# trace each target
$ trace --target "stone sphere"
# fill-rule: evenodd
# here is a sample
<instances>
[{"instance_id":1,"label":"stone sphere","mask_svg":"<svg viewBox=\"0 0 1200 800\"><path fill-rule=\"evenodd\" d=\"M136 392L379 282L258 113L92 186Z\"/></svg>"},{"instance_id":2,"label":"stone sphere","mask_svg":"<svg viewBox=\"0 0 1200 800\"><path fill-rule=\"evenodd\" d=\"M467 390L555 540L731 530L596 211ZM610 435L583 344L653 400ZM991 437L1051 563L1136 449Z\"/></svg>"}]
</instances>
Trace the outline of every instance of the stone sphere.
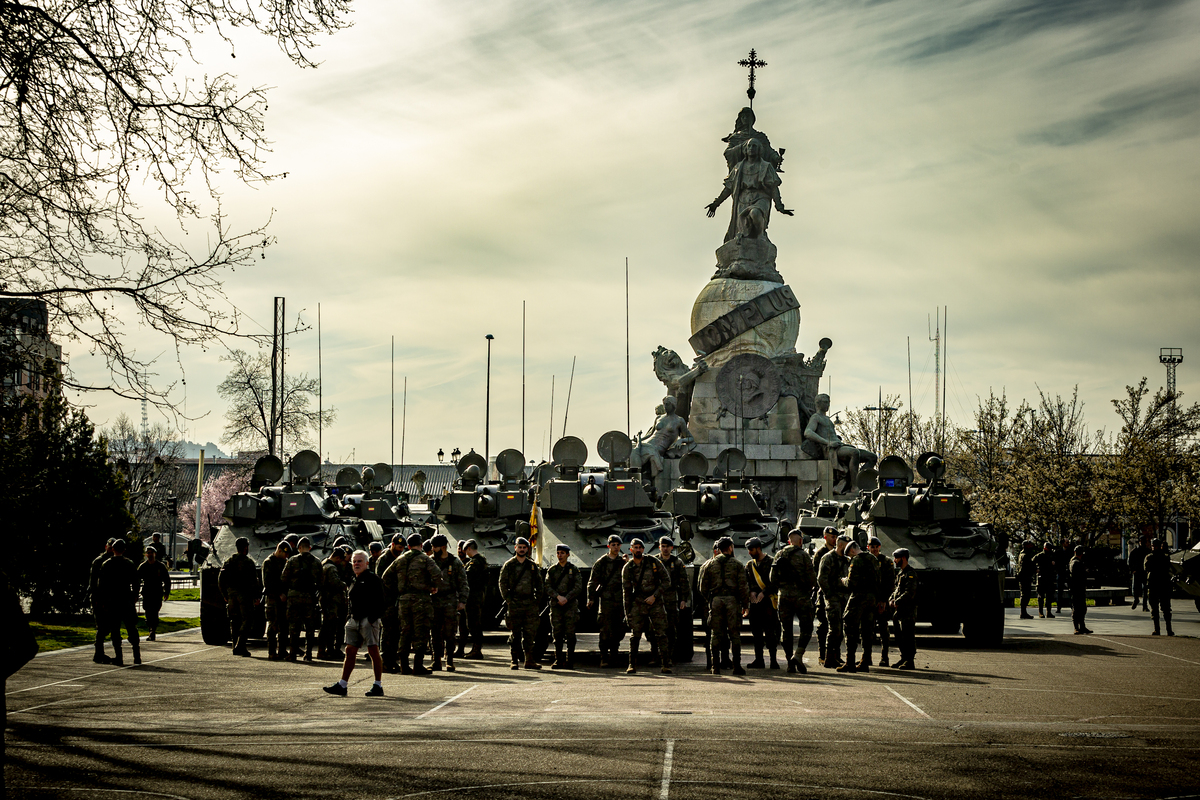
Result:
<instances>
[{"instance_id":1,"label":"stone sphere","mask_svg":"<svg viewBox=\"0 0 1200 800\"><path fill-rule=\"evenodd\" d=\"M794 353L800 325L800 309L792 309L743 333L705 359L710 368L719 368L736 355L751 353L768 358ZM691 313L691 333L694 334L705 326L748 301L784 285L776 282L720 278L713 278L699 293Z\"/></svg>"}]
</instances>

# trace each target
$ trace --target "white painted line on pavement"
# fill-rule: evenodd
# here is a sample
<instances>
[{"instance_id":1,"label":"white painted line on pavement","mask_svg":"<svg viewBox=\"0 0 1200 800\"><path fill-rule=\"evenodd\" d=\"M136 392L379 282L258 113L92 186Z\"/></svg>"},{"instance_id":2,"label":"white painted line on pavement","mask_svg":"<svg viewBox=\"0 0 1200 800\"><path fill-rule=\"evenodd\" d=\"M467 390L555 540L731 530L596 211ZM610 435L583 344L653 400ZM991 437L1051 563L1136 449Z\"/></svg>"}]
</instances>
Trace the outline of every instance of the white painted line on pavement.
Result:
<instances>
[{"instance_id":1,"label":"white painted line on pavement","mask_svg":"<svg viewBox=\"0 0 1200 800\"><path fill-rule=\"evenodd\" d=\"M668 800L673 758L674 739L667 739L664 757L659 800Z\"/></svg>"},{"instance_id":2,"label":"white painted line on pavement","mask_svg":"<svg viewBox=\"0 0 1200 800\"><path fill-rule=\"evenodd\" d=\"M476 683L459 694L444 701L438 705L416 717L416 719L421 719L437 711L447 705L457 700L478 686Z\"/></svg>"},{"instance_id":3,"label":"white painted line on pavement","mask_svg":"<svg viewBox=\"0 0 1200 800\"><path fill-rule=\"evenodd\" d=\"M1178 660L1191 664L1200 666L1200 662L1194 661L1139 647L1129 644L1098 636L1093 636L1089 638L1109 642L1121 646L1129 647L1133 649L1148 653Z\"/></svg>"},{"instance_id":4,"label":"white painted line on pavement","mask_svg":"<svg viewBox=\"0 0 1200 800\"><path fill-rule=\"evenodd\" d=\"M911 708L926 718L931 719L929 715L913 703L890 687L885 685L884 688Z\"/></svg>"},{"instance_id":5,"label":"white painted line on pavement","mask_svg":"<svg viewBox=\"0 0 1200 800\"><path fill-rule=\"evenodd\" d=\"M133 668L140 665L129 664L124 666L82 676L33 687L7 692L5 696L17 694L29 691L61 685L88 678L112 673ZM149 661L144 661L142 665L150 664L179 657L216 649L216 647L208 647L197 650L189 651Z\"/></svg>"}]
</instances>

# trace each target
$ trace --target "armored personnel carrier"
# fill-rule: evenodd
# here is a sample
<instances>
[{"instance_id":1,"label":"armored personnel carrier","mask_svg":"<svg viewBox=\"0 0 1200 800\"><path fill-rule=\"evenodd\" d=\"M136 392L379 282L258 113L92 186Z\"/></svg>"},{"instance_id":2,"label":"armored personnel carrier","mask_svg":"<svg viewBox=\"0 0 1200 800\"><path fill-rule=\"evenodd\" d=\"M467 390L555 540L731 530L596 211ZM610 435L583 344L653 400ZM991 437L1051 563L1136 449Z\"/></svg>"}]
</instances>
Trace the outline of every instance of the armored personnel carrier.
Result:
<instances>
[{"instance_id":1,"label":"armored personnel carrier","mask_svg":"<svg viewBox=\"0 0 1200 800\"><path fill-rule=\"evenodd\" d=\"M351 466L338 471L335 486L326 486L320 479L320 459L317 453L305 449L291 458L286 483L278 483L286 475L282 460L270 455L259 458L253 469L250 491L229 497L224 510L225 524L216 529L206 561L200 566L201 607L200 612L202 635L206 644L225 644L229 635L225 604L217 583L220 565L236 552L235 541L242 536L250 541L249 556L259 565L272 554L280 541L289 534L309 537L314 555L322 559L328 556L337 538L346 537L354 547L366 549L372 541L388 542L396 532L407 534L425 527L419 510L410 509L406 494L375 488L388 486L393 479L390 465L379 463L360 472ZM257 638L263 634L264 623L260 606L256 606L251 635Z\"/></svg>"},{"instance_id":2,"label":"armored personnel carrier","mask_svg":"<svg viewBox=\"0 0 1200 800\"><path fill-rule=\"evenodd\" d=\"M497 628L497 615L502 604L498 587L499 571L504 562L514 555L516 538L529 536L532 505L529 479L525 475L523 454L515 449L507 449L498 454L495 460L496 469L500 476L498 481L486 481L487 461L473 450L455 464L459 477L452 489L430 504L437 531L448 536L450 553L456 553L459 542L473 539L489 565L487 586L482 617L485 628Z\"/></svg>"},{"instance_id":3,"label":"armored personnel carrier","mask_svg":"<svg viewBox=\"0 0 1200 800\"><path fill-rule=\"evenodd\" d=\"M994 647L1002 644L1004 625L1004 571L999 563L1005 548L987 525L971 521L969 505L959 489L944 480L946 467L942 458L933 452L920 455L915 466L925 482L914 486L912 469L900 456L887 456L879 462L878 469L863 469L858 476L859 499L848 510L844 521L863 545L870 535L880 538L885 555L902 546L910 551L910 564L918 574L917 620L932 623L936 632L953 633L961 626L966 639L975 646Z\"/></svg>"},{"instance_id":4,"label":"armored personnel carrier","mask_svg":"<svg viewBox=\"0 0 1200 800\"><path fill-rule=\"evenodd\" d=\"M809 497L806 502L808 507L799 510L796 527L801 530L806 544L811 541L821 541L825 527L841 528L844 524L844 518L850 504L831 500L819 500L816 496L820 490L819 486Z\"/></svg>"},{"instance_id":5,"label":"armored personnel carrier","mask_svg":"<svg viewBox=\"0 0 1200 800\"><path fill-rule=\"evenodd\" d=\"M1200 611L1200 541L1190 549L1178 551L1170 555L1172 576L1176 589L1185 596L1193 600L1198 611Z\"/></svg>"}]
</instances>

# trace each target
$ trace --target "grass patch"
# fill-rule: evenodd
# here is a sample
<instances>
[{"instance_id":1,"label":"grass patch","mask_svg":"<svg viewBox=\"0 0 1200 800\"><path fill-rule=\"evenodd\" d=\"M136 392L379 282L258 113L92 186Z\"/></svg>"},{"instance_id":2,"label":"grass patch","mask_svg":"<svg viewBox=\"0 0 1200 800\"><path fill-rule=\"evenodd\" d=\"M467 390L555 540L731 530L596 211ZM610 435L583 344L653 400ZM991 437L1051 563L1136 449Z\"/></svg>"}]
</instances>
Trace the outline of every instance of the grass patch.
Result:
<instances>
[{"instance_id":1,"label":"grass patch","mask_svg":"<svg viewBox=\"0 0 1200 800\"><path fill-rule=\"evenodd\" d=\"M39 645L39 652L44 652L93 644L95 639L95 625L91 618L86 617L52 617L41 620L30 620L29 624ZM162 618L157 629L158 633L166 633L200 626L199 618ZM139 636L144 640L149 631L143 618L138 619Z\"/></svg>"},{"instance_id":2,"label":"grass patch","mask_svg":"<svg viewBox=\"0 0 1200 800\"><path fill-rule=\"evenodd\" d=\"M200 587L190 588L172 589L169 601L200 601Z\"/></svg>"}]
</instances>

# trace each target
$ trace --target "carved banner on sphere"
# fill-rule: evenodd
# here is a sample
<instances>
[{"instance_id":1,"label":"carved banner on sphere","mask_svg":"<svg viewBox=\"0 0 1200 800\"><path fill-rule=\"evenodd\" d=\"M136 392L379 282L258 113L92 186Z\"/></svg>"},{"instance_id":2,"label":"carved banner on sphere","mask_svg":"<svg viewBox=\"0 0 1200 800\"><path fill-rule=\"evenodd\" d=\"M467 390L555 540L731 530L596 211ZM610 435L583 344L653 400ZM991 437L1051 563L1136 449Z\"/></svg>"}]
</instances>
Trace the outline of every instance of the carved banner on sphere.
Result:
<instances>
[{"instance_id":1,"label":"carved banner on sphere","mask_svg":"<svg viewBox=\"0 0 1200 800\"><path fill-rule=\"evenodd\" d=\"M698 355L705 355L711 353L727 344L735 338L768 320L800 306L790 286L781 286L750 300L710 323L690 337L689 342Z\"/></svg>"}]
</instances>

